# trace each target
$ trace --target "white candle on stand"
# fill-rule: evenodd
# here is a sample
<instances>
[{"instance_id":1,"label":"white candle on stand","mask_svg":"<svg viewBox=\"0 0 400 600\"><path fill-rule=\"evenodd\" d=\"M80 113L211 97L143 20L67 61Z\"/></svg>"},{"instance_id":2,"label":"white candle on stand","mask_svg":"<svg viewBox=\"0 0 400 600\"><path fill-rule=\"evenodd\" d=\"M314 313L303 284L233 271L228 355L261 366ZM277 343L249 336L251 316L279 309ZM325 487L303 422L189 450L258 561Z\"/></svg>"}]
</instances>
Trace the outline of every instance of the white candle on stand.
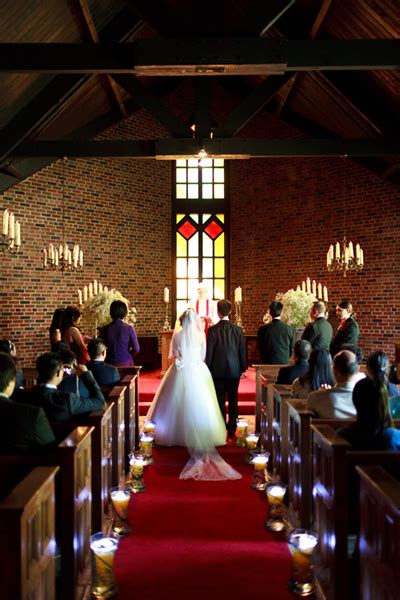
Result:
<instances>
[{"instance_id":1,"label":"white candle on stand","mask_svg":"<svg viewBox=\"0 0 400 600\"><path fill-rule=\"evenodd\" d=\"M79 264L82 268L83 264L83 252L81 249L79 252Z\"/></svg>"},{"instance_id":2,"label":"white candle on stand","mask_svg":"<svg viewBox=\"0 0 400 600\"><path fill-rule=\"evenodd\" d=\"M14 239L15 235L15 218L13 213L10 213L9 218L9 237L10 239Z\"/></svg>"},{"instance_id":3,"label":"white candle on stand","mask_svg":"<svg viewBox=\"0 0 400 600\"><path fill-rule=\"evenodd\" d=\"M44 262L43 266L46 267L47 265L47 250L45 249L43 250L44 254Z\"/></svg>"},{"instance_id":4,"label":"white candle on stand","mask_svg":"<svg viewBox=\"0 0 400 600\"><path fill-rule=\"evenodd\" d=\"M92 298L93 296L93 285L90 281L88 289L89 294L89 298Z\"/></svg>"},{"instance_id":5,"label":"white candle on stand","mask_svg":"<svg viewBox=\"0 0 400 600\"><path fill-rule=\"evenodd\" d=\"M103 287L102 283L99 283L99 293L102 293L103 291Z\"/></svg>"},{"instance_id":6,"label":"white candle on stand","mask_svg":"<svg viewBox=\"0 0 400 600\"><path fill-rule=\"evenodd\" d=\"M328 293L327 288L325 285L323 288L323 298L324 302L328 302Z\"/></svg>"},{"instance_id":7,"label":"white candle on stand","mask_svg":"<svg viewBox=\"0 0 400 600\"><path fill-rule=\"evenodd\" d=\"M164 287L164 301L165 303L169 303L169 289L168 287Z\"/></svg>"},{"instance_id":8,"label":"white candle on stand","mask_svg":"<svg viewBox=\"0 0 400 600\"><path fill-rule=\"evenodd\" d=\"M312 293L315 297L316 295L316 282L314 279L312 282Z\"/></svg>"},{"instance_id":9,"label":"white candle on stand","mask_svg":"<svg viewBox=\"0 0 400 600\"><path fill-rule=\"evenodd\" d=\"M94 295L97 295L98 293L98 283L96 279L95 279L93 283L93 291Z\"/></svg>"},{"instance_id":10,"label":"white candle on stand","mask_svg":"<svg viewBox=\"0 0 400 600\"><path fill-rule=\"evenodd\" d=\"M83 289L83 300L85 303L88 299L88 289L86 285L85 285Z\"/></svg>"},{"instance_id":11,"label":"white candle on stand","mask_svg":"<svg viewBox=\"0 0 400 600\"><path fill-rule=\"evenodd\" d=\"M20 225L19 221L16 221L15 226L15 234L16 238L15 240L15 244L18 248L21 244L21 234Z\"/></svg>"},{"instance_id":12,"label":"white candle on stand","mask_svg":"<svg viewBox=\"0 0 400 600\"><path fill-rule=\"evenodd\" d=\"M9 219L9 213L8 209L5 209L3 212L2 227L2 232L3 236L7 236L8 235Z\"/></svg>"},{"instance_id":13,"label":"white candle on stand","mask_svg":"<svg viewBox=\"0 0 400 600\"><path fill-rule=\"evenodd\" d=\"M235 287L234 296L234 301L237 302L242 302L242 290L240 286L239 285L236 289Z\"/></svg>"},{"instance_id":14,"label":"white candle on stand","mask_svg":"<svg viewBox=\"0 0 400 600\"><path fill-rule=\"evenodd\" d=\"M322 299L323 295L322 297L322 287L321 283L318 283L318 293L317 295L318 299Z\"/></svg>"},{"instance_id":15,"label":"white candle on stand","mask_svg":"<svg viewBox=\"0 0 400 600\"><path fill-rule=\"evenodd\" d=\"M304 280L303 281L301 287L303 292L306 292L306 284Z\"/></svg>"},{"instance_id":16,"label":"white candle on stand","mask_svg":"<svg viewBox=\"0 0 400 600\"><path fill-rule=\"evenodd\" d=\"M306 282L306 290L309 295L311 292L311 282L309 277L307 277Z\"/></svg>"},{"instance_id":17,"label":"white candle on stand","mask_svg":"<svg viewBox=\"0 0 400 600\"><path fill-rule=\"evenodd\" d=\"M81 305L83 304L82 299L82 291L80 290L78 290L78 304Z\"/></svg>"}]
</instances>

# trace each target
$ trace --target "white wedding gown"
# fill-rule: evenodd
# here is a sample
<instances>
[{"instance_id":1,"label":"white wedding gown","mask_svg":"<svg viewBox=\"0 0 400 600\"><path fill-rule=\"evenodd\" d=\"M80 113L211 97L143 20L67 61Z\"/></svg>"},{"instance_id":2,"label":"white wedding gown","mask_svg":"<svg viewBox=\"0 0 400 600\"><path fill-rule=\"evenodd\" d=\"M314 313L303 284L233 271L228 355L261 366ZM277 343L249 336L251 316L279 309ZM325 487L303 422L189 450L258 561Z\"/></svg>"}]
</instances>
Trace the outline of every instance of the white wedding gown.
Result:
<instances>
[{"instance_id":1,"label":"white wedding gown","mask_svg":"<svg viewBox=\"0 0 400 600\"><path fill-rule=\"evenodd\" d=\"M156 444L166 446L186 446L192 456L180 474L180 478L187 479L218 480L237 479L242 476L226 463L214 447L226 444L226 427L220 411L211 374L204 361L205 353L205 335L198 327L196 314L192 311L185 311L192 313L183 323L183 329L175 332L172 339L170 352L175 358L175 363L170 366L164 377L146 416L156 423Z\"/></svg>"}]
</instances>

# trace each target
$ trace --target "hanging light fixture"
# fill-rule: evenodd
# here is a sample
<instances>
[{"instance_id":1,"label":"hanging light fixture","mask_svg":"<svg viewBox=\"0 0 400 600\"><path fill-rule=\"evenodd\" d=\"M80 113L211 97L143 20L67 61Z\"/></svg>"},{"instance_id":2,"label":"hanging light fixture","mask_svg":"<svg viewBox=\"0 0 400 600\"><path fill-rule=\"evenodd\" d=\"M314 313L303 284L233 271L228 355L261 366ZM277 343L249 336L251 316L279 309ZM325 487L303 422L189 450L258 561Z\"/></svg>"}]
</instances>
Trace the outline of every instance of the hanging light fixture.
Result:
<instances>
[{"instance_id":1,"label":"hanging light fixture","mask_svg":"<svg viewBox=\"0 0 400 600\"><path fill-rule=\"evenodd\" d=\"M72 271L81 270L83 267L83 252L77 243L73 245L72 250L66 242L65 229L65 157L62 160L62 243L58 244L49 243L49 245L43 249L44 258L43 259L43 265L45 269L51 270Z\"/></svg>"},{"instance_id":2,"label":"hanging light fixture","mask_svg":"<svg viewBox=\"0 0 400 600\"><path fill-rule=\"evenodd\" d=\"M19 221L15 219L15 215L6 208L2 213L2 236L0 241L2 252L12 255L16 255L19 251L21 244L21 230Z\"/></svg>"},{"instance_id":3,"label":"hanging light fixture","mask_svg":"<svg viewBox=\"0 0 400 600\"><path fill-rule=\"evenodd\" d=\"M342 271L345 278L348 271L354 271L358 272L362 270L364 265L364 252L359 243L354 246L351 241L347 242L345 233L341 243L338 241L330 245L327 254L327 269L329 272L336 271ZM346 209L347 201L346 197L345 178L343 180L343 195L344 217L345 226L346 224Z\"/></svg>"}]
</instances>

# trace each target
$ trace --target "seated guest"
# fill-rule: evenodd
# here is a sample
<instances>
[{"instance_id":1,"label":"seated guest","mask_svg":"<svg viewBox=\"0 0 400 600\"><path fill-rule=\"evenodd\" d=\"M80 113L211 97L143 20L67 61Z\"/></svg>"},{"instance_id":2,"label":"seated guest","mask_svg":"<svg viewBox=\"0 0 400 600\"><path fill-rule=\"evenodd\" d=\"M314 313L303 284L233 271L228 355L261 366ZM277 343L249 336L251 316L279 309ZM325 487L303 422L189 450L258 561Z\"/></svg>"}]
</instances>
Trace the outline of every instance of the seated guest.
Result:
<instances>
[{"instance_id":1,"label":"seated guest","mask_svg":"<svg viewBox=\"0 0 400 600\"><path fill-rule=\"evenodd\" d=\"M53 314L52 321L49 328L49 333L51 348L52 351L58 351L54 348L58 343L62 341L62 337L61 332L62 321L65 310L60 308L56 308Z\"/></svg>"},{"instance_id":2,"label":"seated guest","mask_svg":"<svg viewBox=\"0 0 400 600\"><path fill-rule=\"evenodd\" d=\"M14 359L14 363L16 363L16 379L15 388L12 397L15 397L17 391L23 387L23 372L21 368L17 366L17 361L16 357L17 353L15 344L9 340L0 340L0 352L4 352L10 355Z\"/></svg>"},{"instance_id":3,"label":"seated guest","mask_svg":"<svg viewBox=\"0 0 400 600\"><path fill-rule=\"evenodd\" d=\"M342 349L343 344L348 344L348 343L357 345L360 333L358 324L355 319L355 314L351 303L348 299L344 299L336 306L336 313L339 320L339 324L331 343L330 350L333 357Z\"/></svg>"},{"instance_id":4,"label":"seated guest","mask_svg":"<svg viewBox=\"0 0 400 600\"><path fill-rule=\"evenodd\" d=\"M343 350L347 350L354 353L356 357L356 359L360 370L360 366L364 358L364 354L361 348L355 344L348 343L344 343L346 344L343 344L341 349ZM355 378L356 383L357 382L362 379L366 377L365 373L364 373L359 370Z\"/></svg>"},{"instance_id":5,"label":"seated guest","mask_svg":"<svg viewBox=\"0 0 400 600\"><path fill-rule=\"evenodd\" d=\"M88 344L88 352L91 359L87 366L88 368L93 374L96 380L99 385L110 385L118 383L120 379L120 375L118 369L111 365L105 363L107 349L102 339L100 338L92 338Z\"/></svg>"},{"instance_id":6,"label":"seated guest","mask_svg":"<svg viewBox=\"0 0 400 600\"><path fill-rule=\"evenodd\" d=\"M400 451L400 430L394 429L390 410L387 383L387 365L389 361L383 352L374 352L367 359L368 376L356 384L353 391L353 400L357 413L357 421L346 429L340 430L339 434L343 437L357 449L374 450L387 450Z\"/></svg>"},{"instance_id":7,"label":"seated guest","mask_svg":"<svg viewBox=\"0 0 400 600\"><path fill-rule=\"evenodd\" d=\"M13 358L8 354L0 352L0 418L4 425L0 439L0 454L33 453L50 448L55 444L55 437L45 414L42 408L13 402L10 398L14 390L16 378L16 367Z\"/></svg>"},{"instance_id":8,"label":"seated guest","mask_svg":"<svg viewBox=\"0 0 400 600\"><path fill-rule=\"evenodd\" d=\"M308 361L311 351L311 343L305 340L299 340L295 343L293 352L294 364L289 366L283 367L279 370L278 376L276 382L278 384L292 384L295 379L305 374L308 370L309 366Z\"/></svg>"},{"instance_id":9,"label":"seated guest","mask_svg":"<svg viewBox=\"0 0 400 600\"><path fill-rule=\"evenodd\" d=\"M85 365L90 359L87 350L86 344L79 327L81 316L79 309L73 306L69 306L65 309L61 326L62 341L68 345L69 349L73 351L76 355L78 364Z\"/></svg>"},{"instance_id":10,"label":"seated guest","mask_svg":"<svg viewBox=\"0 0 400 600\"><path fill-rule=\"evenodd\" d=\"M110 308L110 315L113 321L101 329L101 336L107 348L106 361L112 365L123 366L130 366L134 364L133 359L133 355L139 352L140 349L136 333L134 328L123 320L127 315L128 309L124 301L116 300L111 303Z\"/></svg>"},{"instance_id":11,"label":"seated guest","mask_svg":"<svg viewBox=\"0 0 400 600\"><path fill-rule=\"evenodd\" d=\"M351 352L345 350L338 353L333 360L333 371L336 383L331 389L320 389L309 394L308 399L308 408L314 411L319 418L334 419L349 418L355 416L356 410L352 398L353 389L356 383L355 378L359 367L355 355Z\"/></svg>"},{"instance_id":12,"label":"seated guest","mask_svg":"<svg viewBox=\"0 0 400 600\"><path fill-rule=\"evenodd\" d=\"M311 320L313 321L306 326L302 335L302 339L309 341L313 348L329 350L331 341L333 336L333 332L331 324L327 320L325 315L326 313L326 309L325 304L321 301L318 300L313 302L309 312Z\"/></svg>"},{"instance_id":13,"label":"seated guest","mask_svg":"<svg viewBox=\"0 0 400 600\"><path fill-rule=\"evenodd\" d=\"M73 369L73 373L81 377L90 393L90 398L85 399L78 396L76 393L60 391L58 387L62 380L64 375L63 364L61 357L56 353L48 352L38 357L36 363L36 367L38 374L38 385L33 388L27 395L27 402L43 408L47 416L50 421L63 421L71 419L73 416L98 410L104 406L105 400L102 392L90 371L83 365L75 365Z\"/></svg>"},{"instance_id":14,"label":"seated guest","mask_svg":"<svg viewBox=\"0 0 400 600\"><path fill-rule=\"evenodd\" d=\"M297 379L294 380L292 386L292 397L295 398L307 399L309 394L313 391L320 389L322 386L331 388L335 383L332 366L332 359L328 350L315 348L312 351L308 362L309 368L307 372Z\"/></svg>"},{"instance_id":15,"label":"seated guest","mask_svg":"<svg viewBox=\"0 0 400 600\"><path fill-rule=\"evenodd\" d=\"M282 302L274 301L269 305L269 313L272 319L270 322L260 327L257 333L257 341L259 353L262 364L288 364L293 348L295 341L295 328L281 321L281 315L283 308Z\"/></svg>"},{"instance_id":16,"label":"seated guest","mask_svg":"<svg viewBox=\"0 0 400 600\"><path fill-rule=\"evenodd\" d=\"M82 377L80 377L75 373L74 368L77 364L76 356L73 352L67 349L65 349L58 352L63 363L63 370L64 374L62 380L58 386L58 390L65 392L71 392L83 399L87 399L91 397L91 394Z\"/></svg>"}]
</instances>

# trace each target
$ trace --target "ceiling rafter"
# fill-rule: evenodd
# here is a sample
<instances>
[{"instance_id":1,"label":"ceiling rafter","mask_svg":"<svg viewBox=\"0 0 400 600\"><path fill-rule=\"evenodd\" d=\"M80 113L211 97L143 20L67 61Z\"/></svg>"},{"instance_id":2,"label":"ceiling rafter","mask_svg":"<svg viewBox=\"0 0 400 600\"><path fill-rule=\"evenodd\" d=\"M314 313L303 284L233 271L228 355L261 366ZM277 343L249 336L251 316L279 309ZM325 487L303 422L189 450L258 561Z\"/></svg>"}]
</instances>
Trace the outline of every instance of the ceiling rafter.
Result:
<instances>
[{"instance_id":1,"label":"ceiling rafter","mask_svg":"<svg viewBox=\"0 0 400 600\"><path fill-rule=\"evenodd\" d=\"M234 28L232 33L235 35L252 36L263 36L290 7L294 4L295 0L271 0L267 2L264 0L257 0L256 4L252 4L247 13L241 17L239 22Z\"/></svg>"}]
</instances>

